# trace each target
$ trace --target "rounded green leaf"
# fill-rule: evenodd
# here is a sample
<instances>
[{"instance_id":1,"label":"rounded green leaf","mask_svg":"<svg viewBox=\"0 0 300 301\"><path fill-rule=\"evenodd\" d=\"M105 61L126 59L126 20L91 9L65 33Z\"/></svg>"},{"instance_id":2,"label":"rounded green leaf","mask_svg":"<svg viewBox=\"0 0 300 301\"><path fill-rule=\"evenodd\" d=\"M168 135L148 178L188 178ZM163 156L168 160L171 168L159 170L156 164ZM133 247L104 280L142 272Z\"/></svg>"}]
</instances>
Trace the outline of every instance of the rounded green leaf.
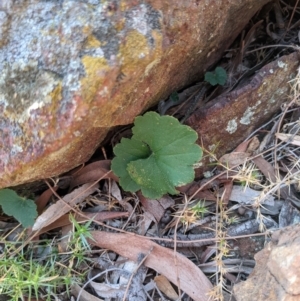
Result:
<instances>
[{"instance_id":1,"label":"rounded green leaf","mask_svg":"<svg viewBox=\"0 0 300 301\"><path fill-rule=\"evenodd\" d=\"M227 78L227 74L225 69L221 67L217 67L215 70L215 72L218 84L223 86L226 82Z\"/></svg>"},{"instance_id":2,"label":"rounded green leaf","mask_svg":"<svg viewBox=\"0 0 300 301\"><path fill-rule=\"evenodd\" d=\"M127 169L129 174L135 182L139 185L144 196L152 199L156 199L167 193L174 194L178 193L173 184L168 177L168 175L159 165L154 155L152 155L148 158L135 161L129 163Z\"/></svg>"},{"instance_id":3,"label":"rounded green leaf","mask_svg":"<svg viewBox=\"0 0 300 301\"><path fill-rule=\"evenodd\" d=\"M147 158L151 153L148 146L144 143L140 141L134 139L122 138L120 143L114 147L113 151L116 156L111 163L111 168L116 175L120 178L119 183L125 191L137 192L141 187L131 178L126 169L128 164L133 161L143 158Z\"/></svg>"},{"instance_id":4,"label":"rounded green leaf","mask_svg":"<svg viewBox=\"0 0 300 301\"><path fill-rule=\"evenodd\" d=\"M206 72L205 75L205 81L209 83L210 85L214 86L218 84L218 83L215 73L211 72Z\"/></svg>"},{"instance_id":5,"label":"rounded green leaf","mask_svg":"<svg viewBox=\"0 0 300 301\"><path fill-rule=\"evenodd\" d=\"M144 196L150 198L158 198L167 193L174 194L179 193L174 187L184 185L190 182L194 179L194 173L193 164L199 161L202 155L202 150L195 142L197 139L197 133L189 127L181 124L178 120L170 116L161 116L154 112L148 112L143 116L137 117L133 129L133 136L131 140L127 139L115 147L114 152L117 157L113 159L112 165L112 169L120 178L120 184L126 191L136 191L140 188ZM133 156L133 148L136 152Z\"/></svg>"},{"instance_id":6,"label":"rounded green leaf","mask_svg":"<svg viewBox=\"0 0 300 301\"><path fill-rule=\"evenodd\" d=\"M205 81L209 83L213 86L217 85L218 84L223 86L226 82L227 78L227 74L225 69L221 67L217 67L214 72L206 72L205 75Z\"/></svg>"},{"instance_id":7,"label":"rounded green leaf","mask_svg":"<svg viewBox=\"0 0 300 301\"><path fill-rule=\"evenodd\" d=\"M37 214L36 205L33 200L26 199L20 196L14 191L10 189L2 189L0 192L0 204L5 214L12 216L22 224L25 228L33 225Z\"/></svg>"}]
</instances>

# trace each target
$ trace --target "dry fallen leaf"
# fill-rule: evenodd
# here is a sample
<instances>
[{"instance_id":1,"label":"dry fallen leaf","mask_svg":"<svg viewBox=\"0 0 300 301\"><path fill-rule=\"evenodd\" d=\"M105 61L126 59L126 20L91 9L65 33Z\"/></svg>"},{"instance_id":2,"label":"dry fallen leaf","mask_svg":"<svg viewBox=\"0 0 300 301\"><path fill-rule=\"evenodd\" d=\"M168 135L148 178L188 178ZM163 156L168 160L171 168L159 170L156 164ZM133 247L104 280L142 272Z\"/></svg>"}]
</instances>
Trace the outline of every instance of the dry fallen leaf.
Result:
<instances>
[{"instance_id":1,"label":"dry fallen leaf","mask_svg":"<svg viewBox=\"0 0 300 301\"><path fill-rule=\"evenodd\" d=\"M179 187L177 187L175 188L181 192L181 193L185 193L188 197L189 196L193 195L194 198L204 199L206 200L215 201L217 200L216 197L211 190L208 190L207 187L205 189L207 190L203 190L199 191L199 190L202 185L202 183L193 181L192 183ZM196 195L193 194L197 193L196 194Z\"/></svg>"},{"instance_id":2,"label":"dry fallen leaf","mask_svg":"<svg viewBox=\"0 0 300 301\"><path fill-rule=\"evenodd\" d=\"M73 226L70 222L69 224L61 227L61 238L58 242L57 246L58 248L58 252L61 253L67 252L69 245L70 241L70 237L73 231Z\"/></svg>"},{"instance_id":3,"label":"dry fallen leaf","mask_svg":"<svg viewBox=\"0 0 300 301\"><path fill-rule=\"evenodd\" d=\"M132 206L125 198L125 201L122 197L121 191L116 181L112 180L111 181L111 185L110 190L112 195L119 203L129 214L130 216L135 212L133 212L134 210Z\"/></svg>"},{"instance_id":4,"label":"dry fallen leaf","mask_svg":"<svg viewBox=\"0 0 300 301\"><path fill-rule=\"evenodd\" d=\"M89 293L80 287L78 284L74 283L71 287L71 291L72 295L73 295L77 298L80 292L80 301L104 301L104 300Z\"/></svg>"},{"instance_id":5,"label":"dry fallen leaf","mask_svg":"<svg viewBox=\"0 0 300 301\"><path fill-rule=\"evenodd\" d=\"M148 230L153 222L157 223L155 218L151 213L146 211L141 215L141 219L138 225L138 230L137 230L139 235L145 235Z\"/></svg>"},{"instance_id":6,"label":"dry fallen leaf","mask_svg":"<svg viewBox=\"0 0 300 301\"><path fill-rule=\"evenodd\" d=\"M259 148L260 144L260 142L258 138L256 137L258 136L254 136L250 141L250 142L246 150L246 152L247 152L251 154Z\"/></svg>"},{"instance_id":7,"label":"dry fallen leaf","mask_svg":"<svg viewBox=\"0 0 300 301\"><path fill-rule=\"evenodd\" d=\"M233 187L233 181L229 181L224 183L224 189L222 195L222 203L225 205L227 205L230 199L230 197Z\"/></svg>"},{"instance_id":8,"label":"dry fallen leaf","mask_svg":"<svg viewBox=\"0 0 300 301\"><path fill-rule=\"evenodd\" d=\"M63 215L69 212L77 204L81 202L88 196L96 191L99 185L88 183L83 185L69 194L65 195L62 200L58 200L55 204L51 206L44 212L38 217L31 231L36 231L41 229L46 226L52 223Z\"/></svg>"},{"instance_id":9,"label":"dry fallen leaf","mask_svg":"<svg viewBox=\"0 0 300 301\"><path fill-rule=\"evenodd\" d=\"M110 190L111 188L111 194L115 199L119 201L123 201L123 200L120 188L119 187L116 182L117 181L111 180L111 185Z\"/></svg>"},{"instance_id":10,"label":"dry fallen leaf","mask_svg":"<svg viewBox=\"0 0 300 301\"><path fill-rule=\"evenodd\" d=\"M159 199L155 200L149 199L144 197L141 192L138 192L137 194L141 203L143 206L145 211L148 212L155 217L156 221L159 222L160 220L164 215L166 209L172 206L174 206L175 202L172 198L168 196L164 196Z\"/></svg>"},{"instance_id":11,"label":"dry fallen leaf","mask_svg":"<svg viewBox=\"0 0 300 301\"><path fill-rule=\"evenodd\" d=\"M108 178L115 179L113 180L118 181L118 179L110 169L110 160L104 160L100 161L97 161L89 164L84 167L73 175L73 178L70 184L70 189L71 189L76 186L87 183L96 181L100 179L101 178L105 179Z\"/></svg>"},{"instance_id":12,"label":"dry fallen leaf","mask_svg":"<svg viewBox=\"0 0 300 301\"><path fill-rule=\"evenodd\" d=\"M278 181L274 167L267 161L261 156L260 156L253 158L253 160L252 160L254 163L267 179L271 182L276 183L277 179Z\"/></svg>"},{"instance_id":13,"label":"dry fallen leaf","mask_svg":"<svg viewBox=\"0 0 300 301\"><path fill-rule=\"evenodd\" d=\"M85 217L82 216L76 213L75 214L73 213L74 217L77 222L87 222L92 219L94 221L104 221L106 220L120 218L129 216L128 212L107 211L103 211L101 212L82 212L82 213ZM69 214L65 214L57 219L52 223L42 228L42 230L38 233L41 234L47 232L54 229L66 226L71 224L70 218Z\"/></svg>"},{"instance_id":14,"label":"dry fallen leaf","mask_svg":"<svg viewBox=\"0 0 300 301\"><path fill-rule=\"evenodd\" d=\"M285 142L287 142L294 145L300 146L300 136L298 135L288 134L280 133L276 133L275 136L279 139Z\"/></svg>"},{"instance_id":15,"label":"dry fallen leaf","mask_svg":"<svg viewBox=\"0 0 300 301\"><path fill-rule=\"evenodd\" d=\"M194 301L208 301L209 299L208 293L212 289L212 285L210 282L200 269L184 256L178 253L174 253L171 249L165 248L150 240L133 234L114 233L98 231L91 232L93 239L88 242L101 248L109 249L133 261L138 261L138 257L140 253L147 254L147 258L144 263L144 265L155 270L160 274L164 275L173 283L178 286L191 297ZM149 254L150 249L154 250Z\"/></svg>"},{"instance_id":16,"label":"dry fallen leaf","mask_svg":"<svg viewBox=\"0 0 300 301\"><path fill-rule=\"evenodd\" d=\"M249 144L251 141L252 140L249 140L245 141L241 143L237 146L233 152L246 152L247 149Z\"/></svg>"},{"instance_id":17,"label":"dry fallen leaf","mask_svg":"<svg viewBox=\"0 0 300 301\"><path fill-rule=\"evenodd\" d=\"M91 286L95 291L97 295L103 298L122 298L126 290L127 285L114 284L108 283L101 283L93 281L91 281L89 282Z\"/></svg>"},{"instance_id":18,"label":"dry fallen leaf","mask_svg":"<svg viewBox=\"0 0 300 301\"><path fill-rule=\"evenodd\" d=\"M277 175L277 174L274 167L261 156L257 156L259 157L253 158L253 161L255 164L269 181L272 183L277 183L280 176L281 175ZM280 195L281 197L285 199L289 197L291 195L289 186L284 186L279 189Z\"/></svg>"},{"instance_id":19,"label":"dry fallen leaf","mask_svg":"<svg viewBox=\"0 0 300 301\"><path fill-rule=\"evenodd\" d=\"M254 203L255 199L261 195L261 191L254 190L249 187L244 187L240 185L233 185L229 199L230 200L241 204L245 204L250 205ZM275 198L271 195L269 195L264 198L264 204L270 205L274 205L274 200ZM223 189L221 189L220 192L219 196L223 195Z\"/></svg>"},{"instance_id":20,"label":"dry fallen leaf","mask_svg":"<svg viewBox=\"0 0 300 301\"><path fill-rule=\"evenodd\" d=\"M250 154L249 153L241 152L231 152L233 153L226 154L222 156L219 160L223 165L228 166L228 168L232 168L232 167L244 164L244 163L250 156Z\"/></svg>"},{"instance_id":21,"label":"dry fallen leaf","mask_svg":"<svg viewBox=\"0 0 300 301\"><path fill-rule=\"evenodd\" d=\"M154 277L154 280L156 284L160 291L164 293L169 299L173 300L177 300L179 296L178 295L172 286L169 281L165 276L161 275Z\"/></svg>"},{"instance_id":22,"label":"dry fallen leaf","mask_svg":"<svg viewBox=\"0 0 300 301\"><path fill-rule=\"evenodd\" d=\"M49 188L42 193L37 199L35 202L37 206L37 211L39 215L42 213L48 202L53 194L53 191L57 192L58 186L54 186L56 187Z\"/></svg>"},{"instance_id":23,"label":"dry fallen leaf","mask_svg":"<svg viewBox=\"0 0 300 301\"><path fill-rule=\"evenodd\" d=\"M259 147L260 143L259 139L255 136L250 139L246 141L245 141L238 145L234 151L235 152L245 152L251 154Z\"/></svg>"}]
</instances>

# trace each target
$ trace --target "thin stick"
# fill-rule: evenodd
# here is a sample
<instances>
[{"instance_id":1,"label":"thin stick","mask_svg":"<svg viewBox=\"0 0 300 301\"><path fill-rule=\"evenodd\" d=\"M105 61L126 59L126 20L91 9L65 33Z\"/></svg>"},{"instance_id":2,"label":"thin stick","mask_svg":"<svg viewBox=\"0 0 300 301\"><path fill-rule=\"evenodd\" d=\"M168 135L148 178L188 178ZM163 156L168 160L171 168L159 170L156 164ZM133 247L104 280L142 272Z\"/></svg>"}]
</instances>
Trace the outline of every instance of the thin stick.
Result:
<instances>
[{"instance_id":1,"label":"thin stick","mask_svg":"<svg viewBox=\"0 0 300 301\"><path fill-rule=\"evenodd\" d=\"M152 252L154 247L152 246L146 255L140 262L136 268L131 275L128 281L128 283L124 294L123 301L127 300L126 299L126 296L128 292L130 285L134 276L137 272L139 268L140 268L147 258L151 253Z\"/></svg>"}]
</instances>

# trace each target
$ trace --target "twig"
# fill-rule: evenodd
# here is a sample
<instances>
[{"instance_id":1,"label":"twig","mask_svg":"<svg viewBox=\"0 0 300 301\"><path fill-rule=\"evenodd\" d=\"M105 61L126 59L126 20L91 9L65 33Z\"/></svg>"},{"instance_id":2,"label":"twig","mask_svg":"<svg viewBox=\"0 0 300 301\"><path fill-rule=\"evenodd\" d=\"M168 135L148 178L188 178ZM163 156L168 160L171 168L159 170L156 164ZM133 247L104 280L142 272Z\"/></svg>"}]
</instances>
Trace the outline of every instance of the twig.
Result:
<instances>
[{"instance_id":1,"label":"twig","mask_svg":"<svg viewBox=\"0 0 300 301\"><path fill-rule=\"evenodd\" d=\"M115 271L117 270L123 272L124 272L124 270L119 268L111 268L97 274L88 280L81 288L77 297L76 301L80 301L80 297L86 286L95 279L102 275L102 274L106 274L111 271Z\"/></svg>"},{"instance_id":2,"label":"twig","mask_svg":"<svg viewBox=\"0 0 300 301\"><path fill-rule=\"evenodd\" d=\"M134 276L137 272L139 268L140 268L147 258L151 253L152 252L154 247L151 247L151 248L146 255L145 255L136 268L132 273L128 281L128 283L126 289L124 293L123 300L124 301L126 300L126 296L128 292L130 285Z\"/></svg>"},{"instance_id":3,"label":"twig","mask_svg":"<svg viewBox=\"0 0 300 301\"><path fill-rule=\"evenodd\" d=\"M298 6L298 4L299 0L297 0L296 4L295 4L290 18L289 21L287 28L286 32L287 31L289 31L291 23L295 13L295 11Z\"/></svg>"},{"instance_id":4,"label":"twig","mask_svg":"<svg viewBox=\"0 0 300 301\"><path fill-rule=\"evenodd\" d=\"M174 255L176 271L177 284L178 292L178 296L182 295L181 294L180 285L180 280L178 275L179 275L178 267L177 252L177 238L176 234L177 232L178 226L180 219L180 217L179 216L175 224L174 233ZM181 216L186 209L188 205L188 201L186 197L186 195L184 195L185 201L185 205L182 211L181 212Z\"/></svg>"}]
</instances>

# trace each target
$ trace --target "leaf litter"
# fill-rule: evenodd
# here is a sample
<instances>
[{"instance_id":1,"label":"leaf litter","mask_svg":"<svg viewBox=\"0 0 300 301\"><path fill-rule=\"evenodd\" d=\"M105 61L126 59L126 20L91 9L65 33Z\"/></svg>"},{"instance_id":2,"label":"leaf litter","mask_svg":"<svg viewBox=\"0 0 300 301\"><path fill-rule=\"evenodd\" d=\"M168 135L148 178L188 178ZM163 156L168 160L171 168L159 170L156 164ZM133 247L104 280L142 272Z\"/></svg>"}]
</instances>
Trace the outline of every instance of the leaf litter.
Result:
<instances>
[{"instance_id":1,"label":"leaf litter","mask_svg":"<svg viewBox=\"0 0 300 301\"><path fill-rule=\"evenodd\" d=\"M99 253L99 258L85 250L85 256L90 257L93 264L85 263L87 270L86 280L79 286L72 286L72 293L83 301L91 295L99 300L105 299L134 300L156 300L151 295L164 296L172 301L180 295L182 300L209 300L209 294L214 284L208 277L219 272L214 259L217 254L221 239L216 234L216 226L221 215L214 208L219 201L225 202L224 191L229 188L225 184L230 183L230 193L226 202L225 213L226 241L235 238L260 235L259 229L263 224L263 229L271 229L279 226L275 221L271 210L263 211L267 206L272 207L277 200L275 186L284 191L286 186L279 185L273 165L268 162L268 155L255 154L259 145L249 153L250 138L229 155L223 157L226 161L220 159L219 167L214 169L214 177L180 187L181 195L172 198L167 195L157 200L148 199L139 193L131 195L122 191L118 185L118 178L110 172L110 160L97 161L87 165L71 176L70 187L75 186L72 191L59 198L59 185L48 189L40 195L51 203L45 207L43 199L43 211L34 225L32 235L36 233L40 236L71 224L69 213L73 212L74 217L80 224L92 220L91 236L88 240L95 254ZM248 266L239 259L232 261L223 256L225 266L229 271L226 280L229 284L239 272L247 277L255 264L252 258ZM275 214L279 215L279 224L284 227L299 220L299 212L290 201L284 200ZM258 170L264 176L257 181L262 184L257 186L256 177L251 181L252 172ZM201 191L207 198L203 203L197 204L195 197ZM270 184L275 191L269 195L264 189ZM137 266L141 256L146 258L138 269ZM144 268L142 276L137 276L140 267ZM208 209L203 215L198 212L204 207ZM188 204L183 203L183 195L189 199ZM135 263L135 268L128 268L129 262ZM195 218L189 223L185 223L189 216ZM274 151L272 144L268 144L270 149L267 153ZM286 171L292 167L285 162ZM298 170L298 165L293 162L293 168ZM70 252L67 244L64 252ZM165 284L158 282L161 276ZM246 179L247 185L240 185ZM58 199L55 204L51 204L54 199ZM73 235L69 233L68 240ZM99 186L98 179L102 178Z\"/></svg>"},{"instance_id":2,"label":"leaf litter","mask_svg":"<svg viewBox=\"0 0 300 301\"><path fill-rule=\"evenodd\" d=\"M253 255L242 257L240 250L230 249L231 243L240 240L255 239L262 235L266 237L274 229L298 223L300 219L299 182L300 167L299 160L299 87L292 100L270 123L259 129L230 153L216 159L212 152L206 151L216 163L216 167L211 169L211 176L197 180L187 185L176 188L181 194L171 197L167 195L157 200L148 199L139 193L133 194L123 191L118 184L119 179L110 169L111 160L107 160L106 153L99 159L58 178L56 185L39 193L37 201L39 215L33 227L26 232L10 218L3 215L1 219L1 227L3 231L1 260L8 254L12 256L25 249L32 250L26 258L46 263L52 251L61 269L54 271L66 275L71 274L73 283L70 287L71 298L65 287L57 286L51 293L56 300L125 300L210 300L224 300L235 282L246 279L254 267ZM257 22L249 31L240 50L241 55L235 56L241 60L262 22ZM235 78L229 73L229 79L238 84L243 75L239 69L241 62L234 59ZM180 115L186 108L178 101L180 109L166 106L163 111ZM189 97L193 98L193 93L200 88L195 86L188 91L179 93L178 100ZM50 292L40 287L38 291L43 301ZM68 179L67 190L61 183L64 176ZM64 240L65 247L57 250L57 245ZM83 241L88 242L89 248L79 244ZM293 86L299 86L299 74ZM79 226L74 228L71 215ZM225 89L234 89L235 83ZM62 228L69 231L62 235ZM49 243L45 249L45 239Z\"/></svg>"}]
</instances>

